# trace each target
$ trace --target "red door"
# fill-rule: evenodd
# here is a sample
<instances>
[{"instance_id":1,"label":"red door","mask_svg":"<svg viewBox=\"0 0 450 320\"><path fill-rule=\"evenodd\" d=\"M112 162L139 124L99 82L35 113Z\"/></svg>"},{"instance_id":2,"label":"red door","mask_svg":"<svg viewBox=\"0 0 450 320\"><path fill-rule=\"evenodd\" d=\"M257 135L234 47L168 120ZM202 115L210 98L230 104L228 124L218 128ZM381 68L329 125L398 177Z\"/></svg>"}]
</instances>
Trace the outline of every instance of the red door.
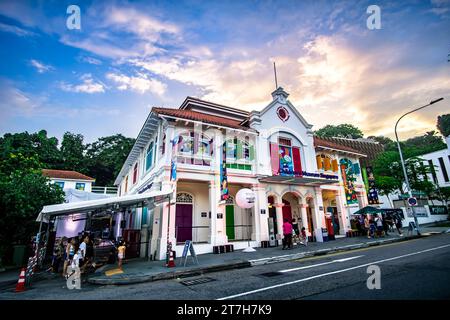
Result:
<instances>
[{"instance_id":1,"label":"red door","mask_svg":"<svg viewBox=\"0 0 450 320\"><path fill-rule=\"evenodd\" d=\"M177 242L184 242L187 240L192 240L192 204L176 204L176 218L175 222L176 232L176 236Z\"/></svg>"},{"instance_id":2,"label":"red door","mask_svg":"<svg viewBox=\"0 0 450 320\"><path fill-rule=\"evenodd\" d=\"M285 200L283 200L284 207L283 205L282 209L283 219L282 223L284 223L284 219L285 221L287 219L290 224L292 221L292 216L291 207L289 202Z\"/></svg>"}]
</instances>

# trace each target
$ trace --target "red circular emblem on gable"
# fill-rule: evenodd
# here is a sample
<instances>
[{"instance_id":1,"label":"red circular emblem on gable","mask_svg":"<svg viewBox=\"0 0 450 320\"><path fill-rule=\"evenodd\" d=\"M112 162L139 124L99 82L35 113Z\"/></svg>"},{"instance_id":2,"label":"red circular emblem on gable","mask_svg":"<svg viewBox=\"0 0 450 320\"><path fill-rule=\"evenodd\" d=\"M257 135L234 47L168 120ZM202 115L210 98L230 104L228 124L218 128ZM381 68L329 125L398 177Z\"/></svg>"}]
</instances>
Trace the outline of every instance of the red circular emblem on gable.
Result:
<instances>
[{"instance_id":1,"label":"red circular emblem on gable","mask_svg":"<svg viewBox=\"0 0 450 320\"><path fill-rule=\"evenodd\" d=\"M279 108L278 106L277 113L278 117L284 122L286 122L289 118L290 116L288 110L282 106L280 106Z\"/></svg>"}]
</instances>

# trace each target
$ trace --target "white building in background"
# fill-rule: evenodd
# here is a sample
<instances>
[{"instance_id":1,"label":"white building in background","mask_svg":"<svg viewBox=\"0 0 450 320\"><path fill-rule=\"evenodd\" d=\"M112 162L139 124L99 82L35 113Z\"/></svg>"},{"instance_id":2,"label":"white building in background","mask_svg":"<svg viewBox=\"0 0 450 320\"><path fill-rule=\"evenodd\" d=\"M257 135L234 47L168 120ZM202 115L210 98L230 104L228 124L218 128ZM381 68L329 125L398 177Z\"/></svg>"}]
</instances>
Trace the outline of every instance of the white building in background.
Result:
<instances>
[{"instance_id":1,"label":"white building in background","mask_svg":"<svg viewBox=\"0 0 450 320\"><path fill-rule=\"evenodd\" d=\"M91 192L92 190L92 184L95 180L95 179L75 171L63 170L43 169L42 174L50 179L50 182L55 184L61 187L65 191L69 189L73 189L82 191Z\"/></svg>"},{"instance_id":2,"label":"white building in background","mask_svg":"<svg viewBox=\"0 0 450 320\"><path fill-rule=\"evenodd\" d=\"M165 259L167 240L172 243L178 257L182 254L185 240L192 240L198 253L209 253L218 247L232 243L235 249L245 248L250 240L251 246L262 246L268 244L271 234L281 240L283 219L297 218L300 227L304 226L313 240L321 241L324 230L343 236L350 227L350 214L367 205L367 199L360 168L359 160L364 154L352 148L314 137L312 127L287 99L288 95L281 87L272 93L273 100L260 111L249 112L189 97L182 104L178 109L164 108L153 108L145 122L128 157L115 181L119 196L154 191L171 191L173 201L165 202L154 208L139 206L125 213L120 222L127 230L140 233L141 256L151 255L159 259ZM252 209L241 209L235 202L237 192L244 188L251 189L256 198ZM222 200L223 191L222 164L227 168L228 199ZM172 179L172 163L176 163L176 179Z\"/></svg>"}]
</instances>

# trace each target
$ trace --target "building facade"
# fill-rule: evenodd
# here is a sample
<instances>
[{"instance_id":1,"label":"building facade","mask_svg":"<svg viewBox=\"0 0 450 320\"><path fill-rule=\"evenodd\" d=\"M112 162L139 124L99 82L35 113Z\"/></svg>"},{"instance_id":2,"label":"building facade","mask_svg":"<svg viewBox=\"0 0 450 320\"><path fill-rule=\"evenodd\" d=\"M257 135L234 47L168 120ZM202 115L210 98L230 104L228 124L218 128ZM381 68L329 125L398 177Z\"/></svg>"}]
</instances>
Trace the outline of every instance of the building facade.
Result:
<instances>
[{"instance_id":1,"label":"building facade","mask_svg":"<svg viewBox=\"0 0 450 320\"><path fill-rule=\"evenodd\" d=\"M296 218L300 227L305 227L311 240L322 241L325 229L330 234L343 236L350 227L350 218L353 213L368 204L359 161L367 155L348 146L314 137L311 125L303 117L287 98L288 94L280 87L272 93L272 101L260 111L249 112L189 97L183 103L178 109L162 108L153 108L146 120L128 157L115 181L119 196L154 191L172 191L172 200L164 202L151 209L139 206L125 213L121 218L126 229L140 232L141 256L151 255L157 259L164 259L168 242L172 243L178 257L182 254L185 240L192 240L198 253L211 253L214 247L232 243L235 249L242 249L250 245L255 247L272 238L282 239L282 222ZM248 209L241 208L236 201L236 195L241 188L253 190L254 202L253 207Z\"/></svg>"}]
</instances>

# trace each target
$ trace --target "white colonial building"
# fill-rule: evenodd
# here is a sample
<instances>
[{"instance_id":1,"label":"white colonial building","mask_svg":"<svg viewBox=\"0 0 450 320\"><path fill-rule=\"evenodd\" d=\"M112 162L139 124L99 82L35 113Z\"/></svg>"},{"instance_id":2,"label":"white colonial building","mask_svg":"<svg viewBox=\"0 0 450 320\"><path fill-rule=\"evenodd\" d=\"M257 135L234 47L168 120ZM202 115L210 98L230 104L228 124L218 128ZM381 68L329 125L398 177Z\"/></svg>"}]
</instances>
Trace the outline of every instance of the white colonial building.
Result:
<instances>
[{"instance_id":1,"label":"white colonial building","mask_svg":"<svg viewBox=\"0 0 450 320\"><path fill-rule=\"evenodd\" d=\"M168 239L172 243L177 256L181 255L185 240L192 240L197 253L211 253L217 245L233 244L235 249L245 248L250 240L251 246L260 246L267 243L271 236L282 239L282 220L296 218L300 227L304 226L313 240L321 241L325 228L329 234L344 235L350 227L350 214L367 205L367 199L358 159L366 155L347 146L313 136L312 126L287 99L288 95L281 87L272 93L273 100L259 111L249 112L189 97L182 104L178 109L164 108L153 108L146 120L128 157L115 181L120 196L159 191L172 191L172 199L149 209L144 204L124 213L125 229L140 231L141 256L151 255L159 259L165 258ZM255 197L254 207L248 209L240 208L235 202L236 193L244 187L253 190ZM228 198L223 200L224 188L228 188ZM226 166L226 176L222 174L221 167ZM176 164L176 178L173 169ZM225 176L228 184L224 184Z\"/></svg>"}]
</instances>

